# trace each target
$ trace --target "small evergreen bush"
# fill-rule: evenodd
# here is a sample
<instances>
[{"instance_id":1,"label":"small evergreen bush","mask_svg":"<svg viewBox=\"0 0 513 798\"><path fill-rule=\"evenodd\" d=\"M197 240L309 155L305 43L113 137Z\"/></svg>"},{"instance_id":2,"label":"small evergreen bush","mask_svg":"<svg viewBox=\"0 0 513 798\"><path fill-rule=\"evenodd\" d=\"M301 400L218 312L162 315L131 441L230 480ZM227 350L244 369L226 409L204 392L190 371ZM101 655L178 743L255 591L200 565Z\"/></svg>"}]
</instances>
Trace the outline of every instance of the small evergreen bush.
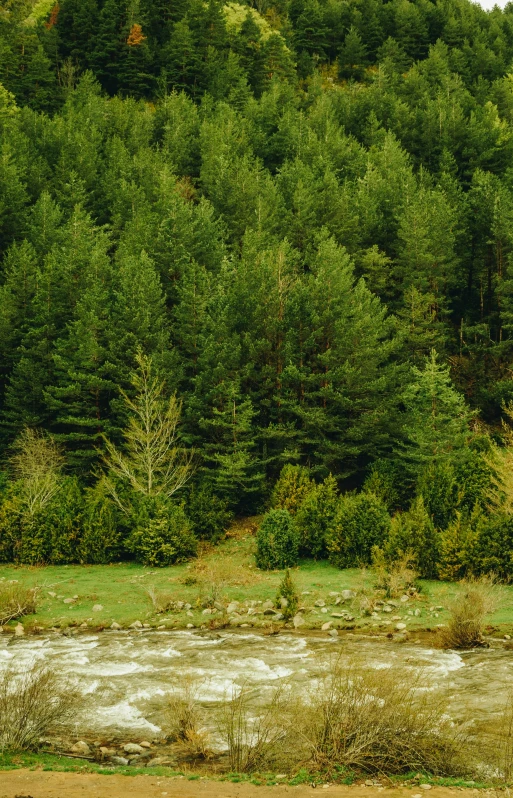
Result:
<instances>
[{"instance_id":1,"label":"small evergreen bush","mask_svg":"<svg viewBox=\"0 0 513 798\"><path fill-rule=\"evenodd\" d=\"M298 556L298 537L294 520L287 509L276 509L268 512L258 530L257 535L257 545L256 562L258 567L266 570L287 568L297 564Z\"/></svg>"},{"instance_id":2,"label":"small evergreen bush","mask_svg":"<svg viewBox=\"0 0 513 798\"><path fill-rule=\"evenodd\" d=\"M186 515L182 506L162 501L156 501L143 505L137 519L137 524L130 537L128 546L139 562L150 567L171 565L188 559L197 553L197 540L192 530L192 526Z\"/></svg>"},{"instance_id":3,"label":"small evergreen bush","mask_svg":"<svg viewBox=\"0 0 513 798\"><path fill-rule=\"evenodd\" d=\"M454 467L449 463L444 462L437 464L431 464L424 469L419 478L417 488L417 495L422 497L425 508L437 529L445 529L454 518L459 505L462 492L457 482Z\"/></svg>"},{"instance_id":4,"label":"small evergreen bush","mask_svg":"<svg viewBox=\"0 0 513 798\"><path fill-rule=\"evenodd\" d=\"M284 509L294 515L307 495L315 486L308 469L298 465L287 464L283 468L272 493L271 502L272 509Z\"/></svg>"},{"instance_id":5,"label":"small evergreen bush","mask_svg":"<svg viewBox=\"0 0 513 798\"><path fill-rule=\"evenodd\" d=\"M395 515L392 520L389 537L385 547L386 556L389 561L397 561L405 557L409 558L414 569L422 578L437 578L437 570L439 543L439 536L425 507L423 498L420 496L415 498L410 508L407 512Z\"/></svg>"},{"instance_id":6,"label":"small evergreen bush","mask_svg":"<svg viewBox=\"0 0 513 798\"><path fill-rule=\"evenodd\" d=\"M327 556L326 545L326 539L334 520L338 504L338 490L335 478L331 475L326 478L322 484L316 486L306 494L296 513L295 520L299 538L300 554L318 559Z\"/></svg>"},{"instance_id":7,"label":"small evergreen bush","mask_svg":"<svg viewBox=\"0 0 513 798\"><path fill-rule=\"evenodd\" d=\"M368 493L372 493L382 501L390 513L399 507L404 506L404 502L408 501L408 495L411 489L411 481L407 476L404 470L397 464L389 460L381 459L374 462L366 479L363 486L363 492Z\"/></svg>"},{"instance_id":8,"label":"small evergreen bush","mask_svg":"<svg viewBox=\"0 0 513 798\"><path fill-rule=\"evenodd\" d=\"M285 575L280 584L279 587L276 599L277 606L280 607L285 619L288 620L295 615L299 604L299 598L296 586L293 581L288 568L287 569ZM281 599L285 599L285 606L281 606Z\"/></svg>"},{"instance_id":9,"label":"small evergreen bush","mask_svg":"<svg viewBox=\"0 0 513 798\"><path fill-rule=\"evenodd\" d=\"M382 546L387 539L390 529L390 517L383 501L371 493L362 493L358 494L346 494L339 499L337 512L327 542L330 562L341 568L357 567L371 562L372 550L374 546Z\"/></svg>"},{"instance_id":10,"label":"small evergreen bush","mask_svg":"<svg viewBox=\"0 0 513 798\"><path fill-rule=\"evenodd\" d=\"M233 515L228 506L227 500L213 493L212 488L205 484L191 486L187 504L187 515L192 524L195 533L199 540L207 540L212 543L217 543L223 538Z\"/></svg>"},{"instance_id":11,"label":"small evergreen bush","mask_svg":"<svg viewBox=\"0 0 513 798\"><path fill-rule=\"evenodd\" d=\"M124 553L123 546L123 538L127 534L126 521L120 510L105 493L101 484L86 492L82 534L79 549L80 562L90 564L106 564L120 559Z\"/></svg>"}]
</instances>

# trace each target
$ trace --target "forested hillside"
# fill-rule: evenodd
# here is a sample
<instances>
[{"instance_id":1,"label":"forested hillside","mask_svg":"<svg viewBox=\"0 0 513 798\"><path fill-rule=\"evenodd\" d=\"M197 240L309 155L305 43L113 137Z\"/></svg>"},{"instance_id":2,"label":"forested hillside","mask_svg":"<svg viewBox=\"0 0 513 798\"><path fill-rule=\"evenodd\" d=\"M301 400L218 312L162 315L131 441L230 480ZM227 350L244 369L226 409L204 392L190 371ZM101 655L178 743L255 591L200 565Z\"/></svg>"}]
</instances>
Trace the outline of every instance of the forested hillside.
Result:
<instances>
[{"instance_id":1,"label":"forested hillside","mask_svg":"<svg viewBox=\"0 0 513 798\"><path fill-rule=\"evenodd\" d=\"M513 391L513 7L488 13L467 0L276 0L256 0L254 5L198 0L64 0L58 3L10 1L0 10L0 435L4 465L4 557L46 558L53 542L35 554L20 555L23 474L12 467L19 445L52 448L67 498L67 545L60 559L79 557L73 548L90 513L111 519L113 553L129 531L110 517L131 502L119 493L145 495L115 460L129 445L130 422L147 383L158 408L174 394L178 468L193 466L193 475L173 497L173 513L184 496L197 532L207 513L249 513L263 509L284 464L302 465L318 483L332 474L342 491L374 483L374 496L388 486L388 509L407 508L422 482L454 497L443 518L435 517L442 500L432 498L431 520L437 529L479 504L476 489L463 489L465 478L490 471L485 455L500 432ZM97 494L110 467L110 506Z\"/></svg>"}]
</instances>

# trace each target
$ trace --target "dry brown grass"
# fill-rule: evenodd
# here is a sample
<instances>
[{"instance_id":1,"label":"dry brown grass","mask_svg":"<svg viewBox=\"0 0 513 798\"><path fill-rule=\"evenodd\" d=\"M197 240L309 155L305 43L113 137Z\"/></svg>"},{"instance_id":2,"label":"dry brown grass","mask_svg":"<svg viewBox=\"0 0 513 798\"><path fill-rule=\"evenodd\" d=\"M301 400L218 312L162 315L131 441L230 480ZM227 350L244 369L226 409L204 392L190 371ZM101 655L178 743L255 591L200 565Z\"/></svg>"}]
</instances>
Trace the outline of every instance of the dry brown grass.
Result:
<instances>
[{"instance_id":1,"label":"dry brown grass","mask_svg":"<svg viewBox=\"0 0 513 798\"><path fill-rule=\"evenodd\" d=\"M418 575L411 564L411 558L408 554L393 562L387 562L381 549L375 548L373 552L372 572L374 578L375 588L386 598L397 598L413 589Z\"/></svg>"},{"instance_id":2,"label":"dry brown grass","mask_svg":"<svg viewBox=\"0 0 513 798\"><path fill-rule=\"evenodd\" d=\"M263 578L258 571L242 563L234 563L229 557L219 558L218 554L211 557L198 558L194 563L191 569L191 574L196 578L198 583L203 586L215 585L220 592L227 586L234 587L247 587L252 586L261 582Z\"/></svg>"},{"instance_id":3,"label":"dry brown grass","mask_svg":"<svg viewBox=\"0 0 513 798\"><path fill-rule=\"evenodd\" d=\"M27 588L17 583L9 582L0 582L0 626L18 618L31 614L35 614L37 610L37 600L39 592L39 588Z\"/></svg>"},{"instance_id":4,"label":"dry brown grass","mask_svg":"<svg viewBox=\"0 0 513 798\"><path fill-rule=\"evenodd\" d=\"M395 669L377 671L354 664L348 666L337 659L331 665L325 677L312 693L309 703L302 706L297 721L314 765L330 771L337 765L363 772L397 774L419 770L445 776L465 774L468 770L466 761L467 741L465 734L455 729L445 715L443 699L434 697L432 692L419 691L421 677Z\"/></svg>"},{"instance_id":5,"label":"dry brown grass","mask_svg":"<svg viewBox=\"0 0 513 798\"><path fill-rule=\"evenodd\" d=\"M493 577L487 576L478 578L470 578L461 582L461 591L449 607L450 613L448 624L439 631L440 644L445 648L465 649L483 645L483 631L486 618L496 610L500 597L499 586L494 583Z\"/></svg>"},{"instance_id":6,"label":"dry brown grass","mask_svg":"<svg viewBox=\"0 0 513 798\"><path fill-rule=\"evenodd\" d=\"M19 751L36 749L39 745L41 737L52 731L69 723L75 718L82 699L81 694L72 686L64 684L57 676L47 669L36 664L22 674L16 674L9 669L0 674L0 750Z\"/></svg>"},{"instance_id":7,"label":"dry brown grass","mask_svg":"<svg viewBox=\"0 0 513 798\"><path fill-rule=\"evenodd\" d=\"M227 748L230 771L238 773L250 773L273 768L286 766L291 754L289 742L291 738L290 705L285 687L281 685L275 689L270 700L264 706L258 705L252 690L246 686L236 689L231 698L221 709L218 719L218 731Z\"/></svg>"},{"instance_id":8,"label":"dry brown grass","mask_svg":"<svg viewBox=\"0 0 513 798\"><path fill-rule=\"evenodd\" d=\"M180 690L170 698L165 713L169 736L181 745L185 753L196 757L209 758L212 754L209 744L209 734L204 725L204 719L201 705L198 698L201 682L187 675L182 675Z\"/></svg>"},{"instance_id":9,"label":"dry brown grass","mask_svg":"<svg viewBox=\"0 0 513 798\"><path fill-rule=\"evenodd\" d=\"M176 601L174 595L166 591L159 590L153 586L147 588L146 592L152 604L154 609L157 614L165 613L174 609Z\"/></svg>"}]
</instances>

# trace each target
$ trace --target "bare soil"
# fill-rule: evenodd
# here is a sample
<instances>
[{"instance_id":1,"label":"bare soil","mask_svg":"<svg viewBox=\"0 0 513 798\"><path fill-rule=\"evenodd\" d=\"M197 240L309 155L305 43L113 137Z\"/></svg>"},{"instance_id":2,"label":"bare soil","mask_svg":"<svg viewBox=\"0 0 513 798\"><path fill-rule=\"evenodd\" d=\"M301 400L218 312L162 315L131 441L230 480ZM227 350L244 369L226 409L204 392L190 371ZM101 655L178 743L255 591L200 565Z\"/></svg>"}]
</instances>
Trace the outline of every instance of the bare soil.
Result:
<instances>
[{"instance_id":1,"label":"bare soil","mask_svg":"<svg viewBox=\"0 0 513 798\"><path fill-rule=\"evenodd\" d=\"M314 798L320 793L335 798L378 798L379 793L384 792L387 798L411 798L423 790L400 787L382 788L359 786L319 786L315 789L304 785L292 787L286 785L269 787L210 781L189 781L183 778L166 778L162 777L85 774L23 770L0 772L0 798L208 798L278 798L284 795L294 798ZM479 791L470 789L434 787L428 792L430 798L473 798Z\"/></svg>"}]
</instances>

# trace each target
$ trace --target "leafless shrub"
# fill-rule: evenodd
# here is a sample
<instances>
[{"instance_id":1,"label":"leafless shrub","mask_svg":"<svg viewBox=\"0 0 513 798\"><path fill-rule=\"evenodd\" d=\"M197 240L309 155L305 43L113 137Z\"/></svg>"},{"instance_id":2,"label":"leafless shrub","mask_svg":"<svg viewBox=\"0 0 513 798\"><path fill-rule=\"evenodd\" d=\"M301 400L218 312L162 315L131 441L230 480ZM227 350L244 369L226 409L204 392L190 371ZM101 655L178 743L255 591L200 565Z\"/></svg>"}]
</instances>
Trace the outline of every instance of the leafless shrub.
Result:
<instances>
[{"instance_id":1,"label":"leafless shrub","mask_svg":"<svg viewBox=\"0 0 513 798\"><path fill-rule=\"evenodd\" d=\"M159 590L152 586L147 588L146 592L151 602L156 613L161 614L175 609L176 601L172 595L164 591Z\"/></svg>"},{"instance_id":2,"label":"leafless shrub","mask_svg":"<svg viewBox=\"0 0 513 798\"><path fill-rule=\"evenodd\" d=\"M166 711L169 736L181 744L187 753L205 758L210 757L212 753L209 747L209 734L204 725L204 719L198 696L201 683L189 676L183 676L181 690L170 698Z\"/></svg>"},{"instance_id":3,"label":"leafless shrub","mask_svg":"<svg viewBox=\"0 0 513 798\"><path fill-rule=\"evenodd\" d=\"M40 738L56 728L72 720L75 716L81 698L79 692L71 686L66 686L49 670L36 664L21 674L16 674L13 670L9 669L0 674L0 750L19 751L30 750L38 747Z\"/></svg>"},{"instance_id":4,"label":"leafless shrub","mask_svg":"<svg viewBox=\"0 0 513 798\"><path fill-rule=\"evenodd\" d=\"M443 700L434 698L433 694L420 691L420 678L394 669L377 671L354 664L345 667L337 660L332 663L326 676L312 696L309 704L303 705L297 723L310 750L312 763L329 771L336 765L365 772L398 774L418 770L424 770L439 775L456 775L466 772L465 754L467 741L464 733L456 730L444 713Z\"/></svg>"},{"instance_id":5,"label":"leafless shrub","mask_svg":"<svg viewBox=\"0 0 513 798\"><path fill-rule=\"evenodd\" d=\"M513 691L510 691L506 698L503 710L499 717L494 719L494 721L478 741L480 749L481 758L483 758L483 751L486 764L491 768L496 780L504 784L510 784L513 780Z\"/></svg>"},{"instance_id":6,"label":"leafless shrub","mask_svg":"<svg viewBox=\"0 0 513 798\"><path fill-rule=\"evenodd\" d=\"M53 497L59 489L60 479L64 459L59 448L52 438L42 431L26 427L19 435L14 445L15 452L11 460L11 464L15 477L20 483L22 495L27 511L31 516L44 507Z\"/></svg>"},{"instance_id":7,"label":"leafless shrub","mask_svg":"<svg viewBox=\"0 0 513 798\"><path fill-rule=\"evenodd\" d=\"M481 645L483 641L483 631L486 618L495 610L499 599L498 586L494 584L493 577L486 576L478 578L470 578L461 582L461 590L450 606L450 616L447 626L439 631L441 645L446 648L466 649Z\"/></svg>"},{"instance_id":8,"label":"leafless shrub","mask_svg":"<svg viewBox=\"0 0 513 798\"><path fill-rule=\"evenodd\" d=\"M388 562L385 557L383 551L375 546L373 550L372 570L374 581L375 589L381 593L385 598L396 598L415 589L415 581L418 575L411 565L411 557L407 554L393 562Z\"/></svg>"},{"instance_id":9,"label":"leafless shrub","mask_svg":"<svg viewBox=\"0 0 513 798\"><path fill-rule=\"evenodd\" d=\"M37 609L37 601L39 588L27 588L17 583L7 582L0 582L0 626L20 617L27 615L34 614Z\"/></svg>"},{"instance_id":10,"label":"leafless shrub","mask_svg":"<svg viewBox=\"0 0 513 798\"><path fill-rule=\"evenodd\" d=\"M241 773L249 773L271 768L278 764L282 765L288 756L288 743L290 736L290 706L284 686L280 686L274 691L270 700L262 707L255 702L253 692L249 687L244 686L235 690L230 700L223 707L218 718L218 731L228 749L229 766L232 772Z\"/></svg>"}]
</instances>

